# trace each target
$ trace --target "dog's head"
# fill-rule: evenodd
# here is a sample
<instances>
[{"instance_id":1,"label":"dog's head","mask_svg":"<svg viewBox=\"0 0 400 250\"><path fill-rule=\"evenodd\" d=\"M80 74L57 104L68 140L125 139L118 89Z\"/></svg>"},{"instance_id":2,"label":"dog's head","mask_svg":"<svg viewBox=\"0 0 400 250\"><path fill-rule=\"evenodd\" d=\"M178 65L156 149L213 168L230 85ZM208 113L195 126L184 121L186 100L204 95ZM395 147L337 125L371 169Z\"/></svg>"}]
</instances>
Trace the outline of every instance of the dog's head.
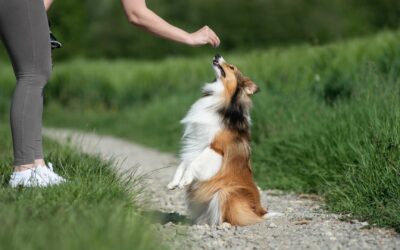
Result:
<instances>
[{"instance_id":1,"label":"dog's head","mask_svg":"<svg viewBox=\"0 0 400 250\"><path fill-rule=\"evenodd\" d=\"M231 99L235 94L239 98L249 97L253 95L259 91L259 87L249 78L243 75L236 66L228 63L223 59L223 57L217 54L214 58L212 63L218 80L223 83L225 92Z\"/></svg>"},{"instance_id":2,"label":"dog's head","mask_svg":"<svg viewBox=\"0 0 400 250\"><path fill-rule=\"evenodd\" d=\"M248 131L250 123L250 119L249 110L252 104L251 99L252 96L259 91L259 87L249 78L243 75L236 66L228 63L219 55L216 55L213 60L212 64L216 74L217 79L215 83L223 94L224 104L220 111L225 125L232 129L239 131Z\"/></svg>"}]
</instances>

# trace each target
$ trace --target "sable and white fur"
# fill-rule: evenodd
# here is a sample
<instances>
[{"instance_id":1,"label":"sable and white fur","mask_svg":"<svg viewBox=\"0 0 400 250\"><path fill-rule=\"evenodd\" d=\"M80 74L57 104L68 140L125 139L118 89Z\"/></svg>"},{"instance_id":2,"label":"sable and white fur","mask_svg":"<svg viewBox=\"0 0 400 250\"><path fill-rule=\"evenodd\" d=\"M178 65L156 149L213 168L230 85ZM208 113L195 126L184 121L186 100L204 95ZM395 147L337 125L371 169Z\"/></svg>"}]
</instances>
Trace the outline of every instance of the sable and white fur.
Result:
<instances>
[{"instance_id":1,"label":"sable and white fur","mask_svg":"<svg viewBox=\"0 0 400 250\"><path fill-rule=\"evenodd\" d=\"M182 188L190 184L195 180L207 180L214 176L218 171L222 163L222 156L218 154L209 147L214 137L222 128L221 120L219 116L218 111L223 103L222 93L224 89L222 84L218 79L216 82L207 84L203 87L203 93L216 93L203 97L193 104L186 116L180 121L185 127L183 136L181 142L182 146L180 154L181 162L171 183L167 184L169 189L173 189L177 187ZM204 168L205 164L208 167Z\"/></svg>"},{"instance_id":2,"label":"sable and white fur","mask_svg":"<svg viewBox=\"0 0 400 250\"><path fill-rule=\"evenodd\" d=\"M203 89L203 97L193 104L186 116L180 121L186 127L182 138L181 163L177 169L173 179L168 185L169 189L188 187L187 196L191 213L198 223L218 224L225 222L237 225L247 225L256 223L262 220L267 211L261 206L259 192L253 180L250 162L250 117L249 112L251 105L250 96L258 91L258 87L248 78L242 75L236 67L225 62L222 57L216 56L213 61L213 66L216 73L216 81L206 84Z\"/></svg>"}]
</instances>

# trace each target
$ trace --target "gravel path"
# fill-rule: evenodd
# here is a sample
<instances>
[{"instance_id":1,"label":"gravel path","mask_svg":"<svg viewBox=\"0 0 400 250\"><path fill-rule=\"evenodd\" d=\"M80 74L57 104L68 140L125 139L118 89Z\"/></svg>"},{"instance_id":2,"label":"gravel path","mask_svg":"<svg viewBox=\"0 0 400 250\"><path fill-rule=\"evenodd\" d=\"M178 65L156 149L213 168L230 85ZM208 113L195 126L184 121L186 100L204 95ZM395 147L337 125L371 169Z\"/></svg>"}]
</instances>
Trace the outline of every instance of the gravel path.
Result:
<instances>
[{"instance_id":1,"label":"gravel path","mask_svg":"<svg viewBox=\"0 0 400 250\"><path fill-rule=\"evenodd\" d=\"M143 174L148 173L147 189L150 196L150 206L164 215L165 221L154 226L163 233L166 241L171 244L173 249L329 249L400 249L400 235L390 230L376 228L368 229L368 223L356 221L345 222L346 216L329 213L324 208L324 204L316 197L291 193L286 193L274 190L267 190L262 192L263 203L271 211L283 212L285 216L266 220L260 224L248 227L233 227L226 225L215 227L210 227L206 225L190 225L183 220L186 213L183 191L179 190L170 191L165 188L174 172L177 160L173 155L160 152L119 139L107 136L100 136L90 133L73 132L69 130L45 129L45 135L62 143L68 143L86 153L99 155L105 159L115 159L118 173L123 173L139 166L138 173Z\"/></svg>"}]
</instances>

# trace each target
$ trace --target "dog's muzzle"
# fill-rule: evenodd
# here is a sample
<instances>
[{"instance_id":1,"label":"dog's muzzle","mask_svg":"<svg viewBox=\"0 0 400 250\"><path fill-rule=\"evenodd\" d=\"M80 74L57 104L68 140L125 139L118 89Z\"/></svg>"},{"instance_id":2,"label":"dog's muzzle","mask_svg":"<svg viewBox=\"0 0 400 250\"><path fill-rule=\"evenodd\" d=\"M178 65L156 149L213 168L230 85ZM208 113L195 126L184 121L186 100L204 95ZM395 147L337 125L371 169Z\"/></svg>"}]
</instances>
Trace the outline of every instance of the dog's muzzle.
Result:
<instances>
[{"instance_id":1,"label":"dog's muzzle","mask_svg":"<svg viewBox=\"0 0 400 250\"><path fill-rule=\"evenodd\" d=\"M213 66L214 66L218 69L221 76L225 77L226 75L226 74L222 66L221 65L222 62L224 62L224 60L222 56L218 54L217 53L214 57L212 62Z\"/></svg>"}]
</instances>

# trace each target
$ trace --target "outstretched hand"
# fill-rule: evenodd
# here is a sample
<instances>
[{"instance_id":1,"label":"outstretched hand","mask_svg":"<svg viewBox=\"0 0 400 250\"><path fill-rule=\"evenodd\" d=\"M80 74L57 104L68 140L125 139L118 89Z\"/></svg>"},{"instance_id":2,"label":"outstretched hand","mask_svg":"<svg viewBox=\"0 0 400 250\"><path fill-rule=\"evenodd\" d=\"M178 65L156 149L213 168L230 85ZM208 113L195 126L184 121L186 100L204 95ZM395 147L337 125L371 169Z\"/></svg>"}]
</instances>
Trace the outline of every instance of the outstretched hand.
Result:
<instances>
[{"instance_id":1,"label":"outstretched hand","mask_svg":"<svg viewBox=\"0 0 400 250\"><path fill-rule=\"evenodd\" d=\"M207 26L204 26L204 27L197 31L190 34L190 38L189 45L194 46L199 46L209 44L214 47L218 47L220 44L220 40L219 38L213 30Z\"/></svg>"}]
</instances>

